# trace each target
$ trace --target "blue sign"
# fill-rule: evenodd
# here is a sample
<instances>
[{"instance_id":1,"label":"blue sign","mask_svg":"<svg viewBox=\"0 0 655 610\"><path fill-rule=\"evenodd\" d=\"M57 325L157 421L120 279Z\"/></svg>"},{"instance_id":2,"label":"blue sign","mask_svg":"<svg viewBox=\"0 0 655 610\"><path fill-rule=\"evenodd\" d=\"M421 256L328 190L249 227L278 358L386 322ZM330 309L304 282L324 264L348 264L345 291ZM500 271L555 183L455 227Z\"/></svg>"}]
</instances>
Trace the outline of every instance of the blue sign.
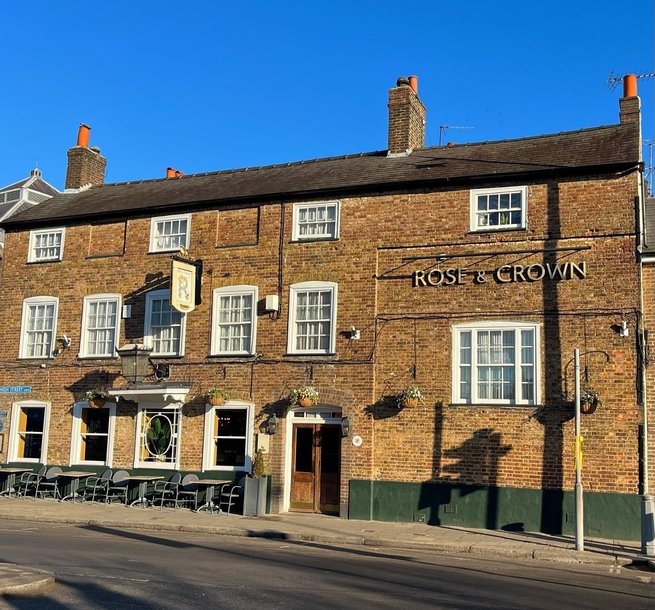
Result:
<instances>
[{"instance_id":1,"label":"blue sign","mask_svg":"<svg viewBox=\"0 0 655 610\"><path fill-rule=\"evenodd\" d=\"M8 416L8 411L4 410L2 411L0 411L0 418L7 418Z\"/></svg>"},{"instance_id":2,"label":"blue sign","mask_svg":"<svg viewBox=\"0 0 655 610\"><path fill-rule=\"evenodd\" d=\"M0 393L27 393L31 392L31 386L0 386Z\"/></svg>"},{"instance_id":3,"label":"blue sign","mask_svg":"<svg viewBox=\"0 0 655 610\"><path fill-rule=\"evenodd\" d=\"M0 421L0 433L4 428L4 423Z\"/></svg>"}]
</instances>

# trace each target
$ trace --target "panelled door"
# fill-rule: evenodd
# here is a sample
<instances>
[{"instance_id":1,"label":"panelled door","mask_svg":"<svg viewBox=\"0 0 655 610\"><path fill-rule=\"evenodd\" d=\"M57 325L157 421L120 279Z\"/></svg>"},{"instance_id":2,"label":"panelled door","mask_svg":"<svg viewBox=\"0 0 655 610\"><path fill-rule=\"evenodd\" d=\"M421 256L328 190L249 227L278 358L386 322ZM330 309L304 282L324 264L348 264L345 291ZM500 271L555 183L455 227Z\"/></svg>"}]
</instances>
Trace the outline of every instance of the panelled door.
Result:
<instances>
[{"instance_id":1,"label":"panelled door","mask_svg":"<svg viewBox=\"0 0 655 610\"><path fill-rule=\"evenodd\" d=\"M339 514L340 484L340 461L341 429L339 425L329 424L306 424L293 424L293 444L290 501L290 510L334 514Z\"/></svg>"}]
</instances>

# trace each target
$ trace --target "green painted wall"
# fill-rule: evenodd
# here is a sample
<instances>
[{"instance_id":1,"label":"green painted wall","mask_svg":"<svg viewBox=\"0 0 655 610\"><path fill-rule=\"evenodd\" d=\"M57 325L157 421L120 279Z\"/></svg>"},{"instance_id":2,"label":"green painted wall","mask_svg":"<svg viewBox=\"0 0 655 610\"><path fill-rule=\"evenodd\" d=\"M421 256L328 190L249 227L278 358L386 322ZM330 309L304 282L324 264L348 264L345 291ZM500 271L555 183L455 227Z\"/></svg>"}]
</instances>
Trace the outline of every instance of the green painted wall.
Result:
<instances>
[{"instance_id":1,"label":"green painted wall","mask_svg":"<svg viewBox=\"0 0 655 610\"><path fill-rule=\"evenodd\" d=\"M426 523L434 525L449 525L487 529L497 529L555 534L575 535L575 516L574 493L567 491L489 487L449 484L350 480L349 519L412 522L416 514L423 515ZM640 499L639 495L588 492L584 494L585 536L625 540L640 540Z\"/></svg>"}]
</instances>

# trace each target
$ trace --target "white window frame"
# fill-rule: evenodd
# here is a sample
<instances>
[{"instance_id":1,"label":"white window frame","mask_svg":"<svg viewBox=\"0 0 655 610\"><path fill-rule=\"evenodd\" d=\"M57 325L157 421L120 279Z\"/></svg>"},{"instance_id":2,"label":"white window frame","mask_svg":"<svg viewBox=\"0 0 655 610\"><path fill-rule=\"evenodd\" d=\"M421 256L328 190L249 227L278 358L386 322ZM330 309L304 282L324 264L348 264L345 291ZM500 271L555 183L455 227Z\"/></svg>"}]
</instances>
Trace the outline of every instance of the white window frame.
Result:
<instances>
[{"instance_id":1,"label":"white window frame","mask_svg":"<svg viewBox=\"0 0 655 610\"><path fill-rule=\"evenodd\" d=\"M254 417L254 403L247 402L236 400L229 400L219 406L214 406L206 404L204 427L203 460L203 471L251 472L252 466L252 460L251 456L253 445ZM214 422L215 414L222 410L247 410L246 423L245 446L246 451L245 455L244 466L220 466L215 464L214 447L215 447L214 428Z\"/></svg>"},{"instance_id":2,"label":"white window frame","mask_svg":"<svg viewBox=\"0 0 655 610\"><path fill-rule=\"evenodd\" d=\"M338 296L338 285L333 282L308 281L290 285L289 313L287 354L321 354L325 355L335 353L336 345L337 298ZM329 344L328 349L297 349L296 346L298 321L296 320L297 310L297 300L298 294L306 292L316 292L314 291L327 292L331 292L331 300Z\"/></svg>"},{"instance_id":3,"label":"white window frame","mask_svg":"<svg viewBox=\"0 0 655 610\"><path fill-rule=\"evenodd\" d=\"M32 230L30 233L28 256L28 262L32 263L35 262L54 262L62 260L63 256L65 237L65 227L60 227L56 228L37 230ZM55 256L49 256L38 258L36 256L36 242L37 236L52 234L57 234L57 233L61 234L61 241L58 254Z\"/></svg>"},{"instance_id":4,"label":"white window frame","mask_svg":"<svg viewBox=\"0 0 655 610\"><path fill-rule=\"evenodd\" d=\"M73 406L73 419L71 443L69 461L69 466L78 465L88 465L112 467L113 463L113 450L115 434L116 402L108 402L100 409L92 408L87 401L76 402ZM107 453L105 461L87 460L82 460L80 454L82 447L81 431L82 415L82 410L87 409L100 410L105 409L109 410L109 416L107 442Z\"/></svg>"},{"instance_id":5,"label":"white window frame","mask_svg":"<svg viewBox=\"0 0 655 610\"><path fill-rule=\"evenodd\" d=\"M340 219L340 201L334 199L334 201L299 203L293 204L293 218L292 241L298 241L329 240L334 240L339 239ZM320 208L323 207L330 207L335 208L334 233L325 232L321 234L301 235L300 228L300 214L301 210L308 210L314 208ZM319 224L318 221L314 224Z\"/></svg>"},{"instance_id":6,"label":"white window frame","mask_svg":"<svg viewBox=\"0 0 655 610\"><path fill-rule=\"evenodd\" d=\"M84 297L82 315L82 327L79 352L78 357L83 358L117 358L116 348L119 346L119 334L121 314L121 295L114 293L100 293ZM114 344L111 353L99 354L90 354L88 351L88 343L89 333L99 329L89 329L89 311L92 303L109 302L113 300L116 304L116 320L113 328L114 332Z\"/></svg>"},{"instance_id":7,"label":"white window frame","mask_svg":"<svg viewBox=\"0 0 655 610\"><path fill-rule=\"evenodd\" d=\"M11 424L7 454L7 462L19 462L47 464L47 457L50 413L51 409L51 403L47 402L30 400L26 400L12 403ZM19 439L19 427L20 413L22 408L44 408L44 416L41 451L41 456L39 459L33 458L18 457Z\"/></svg>"},{"instance_id":8,"label":"white window frame","mask_svg":"<svg viewBox=\"0 0 655 610\"><path fill-rule=\"evenodd\" d=\"M182 404L177 404L170 406L163 406L160 401L156 403L151 403L139 404L137 416L136 437L134 459L134 468L162 469L169 470L178 470L180 466L180 462L182 431ZM176 419L177 433L173 435L171 440L174 444L174 459L170 462L162 462L143 460L141 458L142 443L144 432L144 424L143 420L145 411L155 411L170 418Z\"/></svg>"},{"instance_id":9,"label":"white window frame","mask_svg":"<svg viewBox=\"0 0 655 610\"><path fill-rule=\"evenodd\" d=\"M255 354L257 326L257 315L258 287L250 285L240 285L217 288L213 292L212 315L211 355L250 355ZM221 309L220 305L221 297L228 296L252 296L252 315L250 325L250 350L221 350L220 347L221 338L220 333L220 317ZM228 326L233 326L240 323L235 323Z\"/></svg>"},{"instance_id":10,"label":"white window frame","mask_svg":"<svg viewBox=\"0 0 655 610\"><path fill-rule=\"evenodd\" d=\"M470 192L470 227L472 232L492 232L496 231L526 229L527 225L528 186L515 186L513 187L505 187L478 189L472 189ZM521 210L521 221L518 223L514 223L490 225L479 224L480 216L483 214L477 210L477 201L479 196L492 195L514 194L520 192L522 201ZM507 210L499 209L488 213L501 213Z\"/></svg>"},{"instance_id":11,"label":"white window frame","mask_svg":"<svg viewBox=\"0 0 655 610\"><path fill-rule=\"evenodd\" d=\"M190 234L191 218L191 214L184 214L182 215L174 215L155 217L151 218L151 225L149 251L151 253L179 251L180 245L167 248L157 246L157 241L161 236L156 236L157 225L160 223L172 222L186 220L186 231L183 246L187 249L189 248Z\"/></svg>"},{"instance_id":12,"label":"white window frame","mask_svg":"<svg viewBox=\"0 0 655 610\"><path fill-rule=\"evenodd\" d=\"M57 297L45 296L38 296L24 299L23 304L19 353L19 358L28 359L52 359L54 356L54 352L57 333L58 303L59 301ZM29 310L31 306L37 306L40 305L54 305L53 322L53 326L51 332L51 337L50 348L46 356L34 356L28 354L28 331L27 326Z\"/></svg>"},{"instance_id":13,"label":"white window frame","mask_svg":"<svg viewBox=\"0 0 655 610\"><path fill-rule=\"evenodd\" d=\"M452 326L452 404L511 405L540 405L541 367L540 334L541 325L537 323L504 321L494 322L476 322ZM514 378L515 396L514 400L502 399L478 398L478 382L476 369L477 363L477 331L492 331L495 330L504 331L514 330L515 334L514 351ZM521 357L521 334L523 330L533 332L534 341L533 350L533 400L522 400L521 395L521 367L523 363ZM460 397L461 369L460 364L460 350L461 346L460 337L462 332L471 332L471 356L470 360L471 380L471 399L467 400Z\"/></svg>"},{"instance_id":14,"label":"white window frame","mask_svg":"<svg viewBox=\"0 0 655 610\"><path fill-rule=\"evenodd\" d=\"M151 326L153 300L168 299L170 304L170 290L158 290L147 293L146 297L146 301L144 331L144 343L149 346L154 348L154 343ZM184 356L185 340L186 314L178 312L171 307L173 314L177 313L181 316L180 327L180 333L179 352L157 352L153 351L151 355L161 357L173 357Z\"/></svg>"}]
</instances>

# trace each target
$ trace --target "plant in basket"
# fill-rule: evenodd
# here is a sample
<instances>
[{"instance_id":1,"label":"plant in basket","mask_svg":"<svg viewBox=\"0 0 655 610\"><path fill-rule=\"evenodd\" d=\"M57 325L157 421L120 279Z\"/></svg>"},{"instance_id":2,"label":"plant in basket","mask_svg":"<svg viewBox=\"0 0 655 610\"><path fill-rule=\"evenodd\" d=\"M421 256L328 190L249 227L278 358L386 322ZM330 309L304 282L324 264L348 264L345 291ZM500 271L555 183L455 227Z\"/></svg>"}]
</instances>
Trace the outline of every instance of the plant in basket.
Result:
<instances>
[{"instance_id":1,"label":"plant in basket","mask_svg":"<svg viewBox=\"0 0 655 610\"><path fill-rule=\"evenodd\" d=\"M298 405L302 407L309 407L317 403L319 397L318 392L314 387L308 386L303 386L303 387L292 390L289 399L291 405Z\"/></svg>"}]
</instances>

